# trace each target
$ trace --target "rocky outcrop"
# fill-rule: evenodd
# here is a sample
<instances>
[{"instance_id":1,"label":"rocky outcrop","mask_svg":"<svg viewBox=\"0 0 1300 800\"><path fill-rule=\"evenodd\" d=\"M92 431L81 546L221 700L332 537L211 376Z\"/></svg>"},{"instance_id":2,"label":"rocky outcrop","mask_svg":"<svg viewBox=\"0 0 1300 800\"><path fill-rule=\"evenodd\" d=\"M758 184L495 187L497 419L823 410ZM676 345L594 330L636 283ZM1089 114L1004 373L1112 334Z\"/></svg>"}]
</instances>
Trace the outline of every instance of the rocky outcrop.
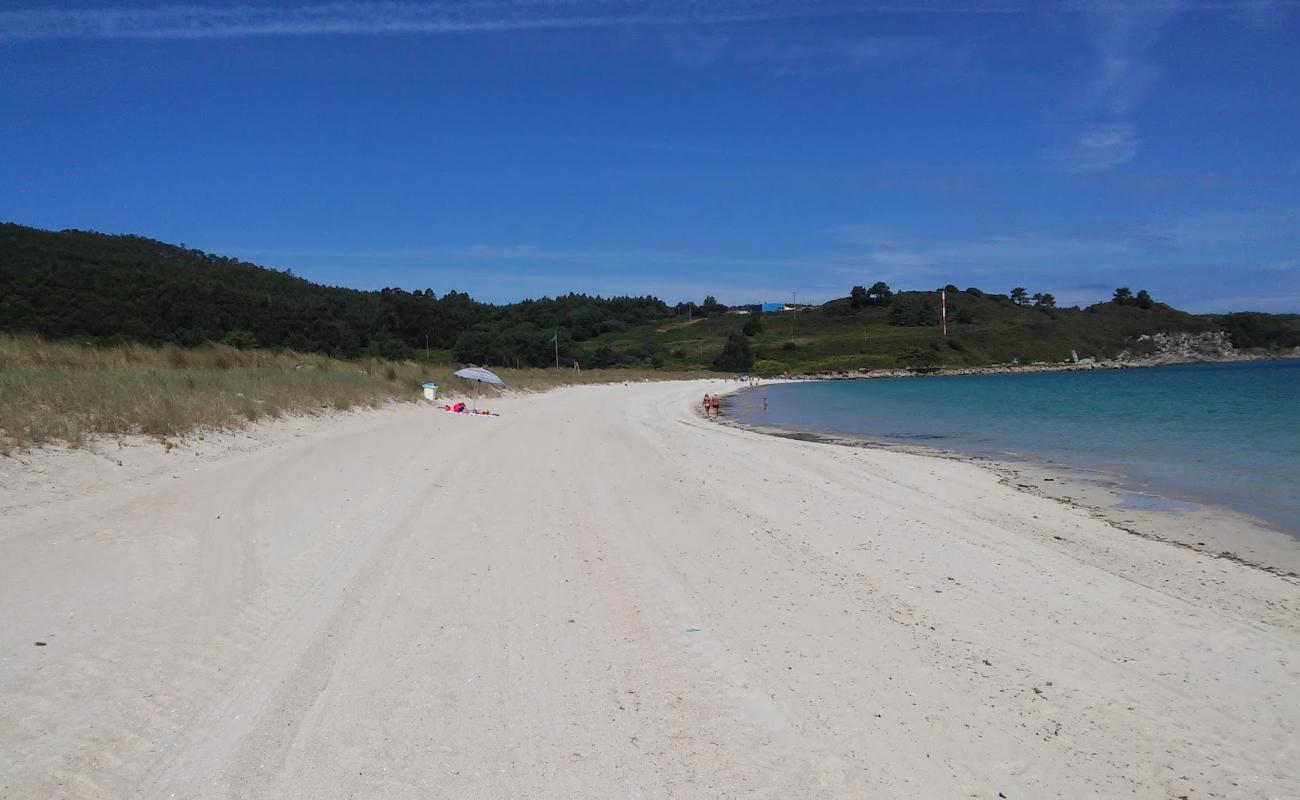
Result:
<instances>
[{"instance_id":1,"label":"rocky outcrop","mask_svg":"<svg viewBox=\"0 0 1300 800\"><path fill-rule=\"evenodd\" d=\"M1159 333L1139 336L1131 350L1125 350L1117 355L1116 361L1125 363L1158 364L1204 361L1235 360L1240 357L1231 342L1227 333L1222 331L1198 333Z\"/></svg>"},{"instance_id":2,"label":"rocky outcrop","mask_svg":"<svg viewBox=\"0 0 1300 800\"><path fill-rule=\"evenodd\" d=\"M1134 340L1131 347L1121 352L1113 359L1095 359L1091 357L1079 357L1072 351L1070 360L1061 363L1039 362L1024 364L1017 362L978 367L939 367L923 370L901 368L869 370L846 370L799 375L786 373L776 377L788 379L804 379L827 380L899 377L925 375L963 375L1082 371L1101 369L1122 369L1180 363L1249 360L1267 356L1257 353L1244 353L1234 348L1226 331L1199 333L1160 333L1141 336ZM1300 347L1295 356L1300 357Z\"/></svg>"}]
</instances>

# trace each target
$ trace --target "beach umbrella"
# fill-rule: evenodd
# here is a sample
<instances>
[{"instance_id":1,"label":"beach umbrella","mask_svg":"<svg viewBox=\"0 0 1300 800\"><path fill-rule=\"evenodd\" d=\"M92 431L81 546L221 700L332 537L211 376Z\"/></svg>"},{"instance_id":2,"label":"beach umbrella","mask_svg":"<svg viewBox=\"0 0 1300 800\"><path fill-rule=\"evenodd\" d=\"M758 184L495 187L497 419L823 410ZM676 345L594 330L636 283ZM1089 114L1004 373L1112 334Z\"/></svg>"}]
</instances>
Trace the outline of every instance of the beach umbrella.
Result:
<instances>
[{"instance_id":1,"label":"beach umbrella","mask_svg":"<svg viewBox=\"0 0 1300 800\"><path fill-rule=\"evenodd\" d=\"M475 367L461 369L453 374L465 380L474 381L475 389L474 407L476 408L477 398L480 383L487 383L498 386L505 386L504 381L494 373L487 369Z\"/></svg>"}]
</instances>

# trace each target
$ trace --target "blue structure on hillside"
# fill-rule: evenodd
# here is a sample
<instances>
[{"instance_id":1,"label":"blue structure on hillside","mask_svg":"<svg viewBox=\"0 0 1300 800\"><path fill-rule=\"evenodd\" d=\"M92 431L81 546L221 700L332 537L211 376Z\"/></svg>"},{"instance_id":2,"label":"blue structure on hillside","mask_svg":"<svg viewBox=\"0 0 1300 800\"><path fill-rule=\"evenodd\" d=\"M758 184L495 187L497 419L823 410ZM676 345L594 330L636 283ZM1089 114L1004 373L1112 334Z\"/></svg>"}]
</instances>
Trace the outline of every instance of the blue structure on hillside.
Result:
<instances>
[{"instance_id":1,"label":"blue structure on hillside","mask_svg":"<svg viewBox=\"0 0 1300 800\"><path fill-rule=\"evenodd\" d=\"M760 309L762 313L779 312L785 309L785 303L762 303Z\"/></svg>"}]
</instances>

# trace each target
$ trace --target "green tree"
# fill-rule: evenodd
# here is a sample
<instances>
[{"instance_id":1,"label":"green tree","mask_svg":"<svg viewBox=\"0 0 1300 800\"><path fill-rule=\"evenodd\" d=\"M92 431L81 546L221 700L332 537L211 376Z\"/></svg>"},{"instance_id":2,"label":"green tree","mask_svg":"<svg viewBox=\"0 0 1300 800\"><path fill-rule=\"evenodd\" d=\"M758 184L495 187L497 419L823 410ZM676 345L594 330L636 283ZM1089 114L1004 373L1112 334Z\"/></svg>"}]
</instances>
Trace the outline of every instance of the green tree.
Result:
<instances>
[{"instance_id":1,"label":"green tree","mask_svg":"<svg viewBox=\"0 0 1300 800\"><path fill-rule=\"evenodd\" d=\"M914 369L931 369L937 365L937 355L932 349L913 347L906 348L899 353L896 360L899 365Z\"/></svg>"},{"instance_id":2,"label":"green tree","mask_svg":"<svg viewBox=\"0 0 1300 800\"><path fill-rule=\"evenodd\" d=\"M745 322L742 330L745 336L751 337L761 332L763 328L762 318L761 314L751 314Z\"/></svg>"},{"instance_id":3,"label":"green tree","mask_svg":"<svg viewBox=\"0 0 1300 800\"><path fill-rule=\"evenodd\" d=\"M1024 305L1027 300L1027 290L1023 287L1014 287L1010 293L1010 299L1017 305Z\"/></svg>"},{"instance_id":4,"label":"green tree","mask_svg":"<svg viewBox=\"0 0 1300 800\"><path fill-rule=\"evenodd\" d=\"M734 330L729 336L721 351L713 361L713 367L719 371L730 372L743 372L752 368L754 361L753 353L747 338Z\"/></svg>"},{"instance_id":5,"label":"green tree","mask_svg":"<svg viewBox=\"0 0 1300 800\"><path fill-rule=\"evenodd\" d=\"M595 368L603 369L619 366L622 360L619 354L608 345L601 345L595 352L593 357L592 364Z\"/></svg>"},{"instance_id":6,"label":"green tree","mask_svg":"<svg viewBox=\"0 0 1300 800\"><path fill-rule=\"evenodd\" d=\"M1050 293L1037 293L1033 295L1033 303L1035 308L1050 309L1055 308L1056 302L1054 296Z\"/></svg>"},{"instance_id":7,"label":"green tree","mask_svg":"<svg viewBox=\"0 0 1300 800\"><path fill-rule=\"evenodd\" d=\"M1138 292L1134 301L1137 306L1142 309L1149 309L1153 307L1154 302L1150 294L1144 289Z\"/></svg>"},{"instance_id":8,"label":"green tree","mask_svg":"<svg viewBox=\"0 0 1300 800\"><path fill-rule=\"evenodd\" d=\"M869 304L869 296L866 288L862 286L855 286L851 288L850 297L850 306L855 309L864 307Z\"/></svg>"},{"instance_id":9,"label":"green tree","mask_svg":"<svg viewBox=\"0 0 1300 800\"><path fill-rule=\"evenodd\" d=\"M939 321L939 315L936 305L927 298L923 298L910 294L904 294L894 301L890 309L889 318L889 324L897 326L926 326L937 325Z\"/></svg>"},{"instance_id":10,"label":"green tree","mask_svg":"<svg viewBox=\"0 0 1300 800\"><path fill-rule=\"evenodd\" d=\"M1115 290L1113 295L1112 302L1119 304L1130 304L1133 300L1133 294L1130 288L1126 287L1120 287Z\"/></svg>"},{"instance_id":11,"label":"green tree","mask_svg":"<svg viewBox=\"0 0 1300 800\"><path fill-rule=\"evenodd\" d=\"M876 281L867 291L868 300L872 305L881 306L888 306L892 300L893 293L888 285L882 281Z\"/></svg>"},{"instance_id":12,"label":"green tree","mask_svg":"<svg viewBox=\"0 0 1300 800\"><path fill-rule=\"evenodd\" d=\"M223 343L241 350L255 348L258 343L257 337L250 331L239 329L232 329L227 332L223 338Z\"/></svg>"}]
</instances>

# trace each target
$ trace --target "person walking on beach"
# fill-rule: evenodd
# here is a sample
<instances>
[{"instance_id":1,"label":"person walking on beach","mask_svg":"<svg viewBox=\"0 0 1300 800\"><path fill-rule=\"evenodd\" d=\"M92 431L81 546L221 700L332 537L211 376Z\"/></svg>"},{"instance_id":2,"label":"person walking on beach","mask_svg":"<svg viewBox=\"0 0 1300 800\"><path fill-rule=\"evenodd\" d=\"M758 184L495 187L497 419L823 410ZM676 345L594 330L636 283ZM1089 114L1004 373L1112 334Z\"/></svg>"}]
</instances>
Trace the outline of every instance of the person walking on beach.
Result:
<instances>
[{"instance_id":1,"label":"person walking on beach","mask_svg":"<svg viewBox=\"0 0 1300 800\"><path fill-rule=\"evenodd\" d=\"M703 400L703 411L707 419L712 408L712 399L710 395L706 393Z\"/></svg>"}]
</instances>

